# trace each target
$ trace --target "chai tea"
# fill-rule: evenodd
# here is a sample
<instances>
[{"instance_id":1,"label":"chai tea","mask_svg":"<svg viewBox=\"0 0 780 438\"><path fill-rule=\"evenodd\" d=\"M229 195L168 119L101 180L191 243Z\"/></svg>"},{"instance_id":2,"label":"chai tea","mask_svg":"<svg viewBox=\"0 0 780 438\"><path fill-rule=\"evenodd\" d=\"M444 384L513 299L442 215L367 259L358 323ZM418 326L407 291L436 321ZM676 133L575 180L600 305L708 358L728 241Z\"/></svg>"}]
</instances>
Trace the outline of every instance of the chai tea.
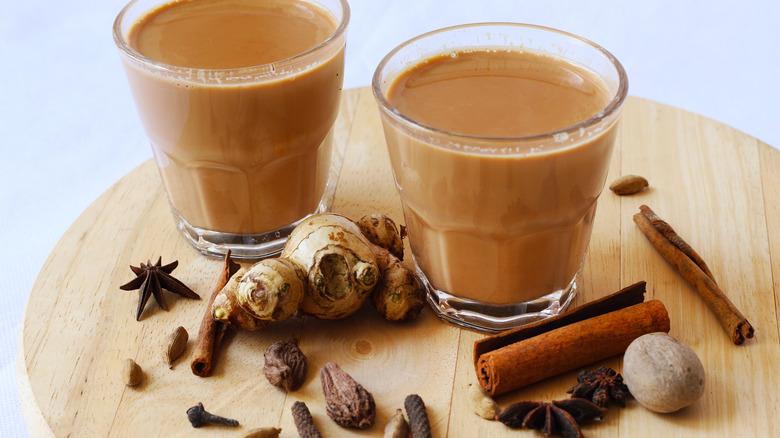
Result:
<instances>
[{"instance_id":1,"label":"chai tea","mask_svg":"<svg viewBox=\"0 0 780 438\"><path fill-rule=\"evenodd\" d=\"M570 286L582 263L589 241L598 197L605 181L615 133L611 128L590 136L568 147L539 144L533 150L512 152L512 138L529 138L570 128L597 115L612 99L605 82L591 71L563 59L533 51L498 48L477 48L450 52L422 60L402 71L388 87L386 100L404 117L425 128L458 138L445 144L433 135L417 135L391 126L385 117L385 128L393 170L402 198L410 242L415 261L435 289L482 303L502 305L529 301Z\"/></svg>"},{"instance_id":2,"label":"chai tea","mask_svg":"<svg viewBox=\"0 0 780 438\"><path fill-rule=\"evenodd\" d=\"M140 116L149 138L172 208L194 228L240 235L259 234L287 226L318 210L331 170L332 128L337 116L343 75L343 40L331 48L322 48L340 24L330 11L316 4L301 0L184 0L165 4L147 12L132 25L127 38L131 48L152 62L125 58L125 67Z\"/></svg>"}]
</instances>

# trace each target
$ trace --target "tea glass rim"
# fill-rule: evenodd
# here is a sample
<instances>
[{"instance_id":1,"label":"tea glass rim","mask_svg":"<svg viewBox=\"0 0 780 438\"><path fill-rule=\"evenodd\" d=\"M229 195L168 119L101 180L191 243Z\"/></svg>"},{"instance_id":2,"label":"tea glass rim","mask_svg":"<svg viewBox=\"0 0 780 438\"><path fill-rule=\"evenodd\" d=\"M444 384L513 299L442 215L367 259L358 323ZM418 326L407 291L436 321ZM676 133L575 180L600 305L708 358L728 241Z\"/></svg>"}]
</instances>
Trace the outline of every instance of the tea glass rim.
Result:
<instances>
[{"instance_id":1,"label":"tea glass rim","mask_svg":"<svg viewBox=\"0 0 780 438\"><path fill-rule=\"evenodd\" d=\"M628 94L628 79L625 69L615 56L601 46L587 39L574 34L549 27L525 23L505 22L484 22L457 25L438 29L421 34L398 45L381 60L376 69L372 79L372 90L376 100L381 108L388 114L402 122L434 137L442 135L471 142L503 143L532 142L564 135L574 134L585 128L593 126L618 114ZM527 28L560 35L583 43L601 53L615 69L617 75L618 87L609 103L595 115L583 121L568 127L543 133L521 136L484 136L459 133L424 124L406 115L389 102L381 88L381 74L391 59L403 49L417 42L432 36L461 29L474 28L480 27L506 27ZM441 53L446 54L448 50L455 50L463 48L490 47L486 45L464 45L445 48ZM514 152L504 153L492 149L488 155L514 155ZM520 155L534 155L535 151L520 153ZM427 57L421 56L415 61L422 61ZM560 57L567 59L564 55Z\"/></svg>"},{"instance_id":2,"label":"tea glass rim","mask_svg":"<svg viewBox=\"0 0 780 438\"><path fill-rule=\"evenodd\" d=\"M181 66L162 62L146 57L132 47L125 37L123 30L123 21L130 8L142 0L131 0L123 8L116 17L113 26L113 38L120 51L131 59L156 70L168 73L184 75L188 78L236 77L240 78L248 76L254 77L268 75L275 77L277 73L284 72L285 68L300 62L329 47L334 45L345 35L351 16L350 8L347 0L334 0L340 4L342 16L336 29L323 41L308 50L287 58L267 63L235 68L202 68ZM154 6L158 7L172 3L159 0ZM141 14L153 11L153 7ZM130 27L135 23L129 23Z\"/></svg>"}]
</instances>

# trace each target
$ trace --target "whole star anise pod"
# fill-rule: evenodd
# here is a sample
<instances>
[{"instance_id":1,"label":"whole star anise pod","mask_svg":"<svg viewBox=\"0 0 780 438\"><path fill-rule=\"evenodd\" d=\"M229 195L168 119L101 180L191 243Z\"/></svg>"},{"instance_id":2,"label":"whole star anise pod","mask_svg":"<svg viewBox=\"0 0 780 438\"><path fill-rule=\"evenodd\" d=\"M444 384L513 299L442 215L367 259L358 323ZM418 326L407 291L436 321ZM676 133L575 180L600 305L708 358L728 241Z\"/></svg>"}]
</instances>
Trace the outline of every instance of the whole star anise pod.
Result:
<instances>
[{"instance_id":1,"label":"whole star anise pod","mask_svg":"<svg viewBox=\"0 0 780 438\"><path fill-rule=\"evenodd\" d=\"M170 275L173 270L178 266L178 261L162 266L160 257L154 266L148 259L147 264L141 263L139 267L130 266L130 268L138 277L121 286L120 289L125 290L130 290L139 289L139 303L137 311L136 320L140 320L141 315L148 300L152 294L160 307L167 311L168 309L167 304L162 293L163 288L184 297L194 299L200 299L200 296L193 291L182 282Z\"/></svg>"},{"instance_id":2,"label":"whole star anise pod","mask_svg":"<svg viewBox=\"0 0 780 438\"><path fill-rule=\"evenodd\" d=\"M535 402L527 401L515 403L503 409L496 419L511 428L527 428L541 430L546 437L555 434L559 434L565 438L583 438L579 424L593 419L602 418L606 411L587 400L578 398L572 398L564 400L547 402Z\"/></svg>"},{"instance_id":3,"label":"whole star anise pod","mask_svg":"<svg viewBox=\"0 0 780 438\"><path fill-rule=\"evenodd\" d=\"M588 399L600 407L604 408L610 400L623 407L625 406L625 398L629 391L628 387L623 383L623 379L621 375L609 367L600 367L595 372L583 369L577 376L578 384L572 387L567 391L572 397Z\"/></svg>"}]
</instances>

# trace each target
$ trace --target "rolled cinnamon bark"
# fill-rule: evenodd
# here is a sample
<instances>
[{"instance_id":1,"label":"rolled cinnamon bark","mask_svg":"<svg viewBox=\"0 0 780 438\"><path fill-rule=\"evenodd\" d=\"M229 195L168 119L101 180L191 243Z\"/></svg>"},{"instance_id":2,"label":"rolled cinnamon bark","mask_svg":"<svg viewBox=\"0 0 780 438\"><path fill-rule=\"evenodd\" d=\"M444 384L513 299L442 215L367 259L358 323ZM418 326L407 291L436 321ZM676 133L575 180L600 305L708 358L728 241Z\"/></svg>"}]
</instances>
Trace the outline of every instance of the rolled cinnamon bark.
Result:
<instances>
[{"instance_id":1,"label":"rolled cinnamon bark","mask_svg":"<svg viewBox=\"0 0 780 438\"><path fill-rule=\"evenodd\" d=\"M230 258L231 251L229 249L225 256L223 268L212 292L203 317L195 344L191 367L193 374L203 377L208 377L212 374L213 357L217 350L224 334L227 329L227 325L214 319L212 315L212 307L214 300L227 283L232 275L240 268L240 264L233 262Z\"/></svg>"},{"instance_id":2,"label":"rolled cinnamon bark","mask_svg":"<svg viewBox=\"0 0 780 438\"><path fill-rule=\"evenodd\" d=\"M481 339L475 342L473 358L475 367L479 358L483 354L567 325L644 302L646 290L646 281L639 281L607 296L588 302L576 308L561 314Z\"/></svg>"},{"instance_id":3,"label":"rolled cinnamon bark","mask_svg":"<svg viewBox=\"0 0 780 438\"><path fill-rule=\"evenodd\" d=\"M654 332L669 332L671 323L664 305L659 300L653 300L567 325L480 355L476 365L477 377L482 387L493 396L499 395L618 354L623 353L632 341L642 335Z\"/></svg>"},{"instance_id":4,"label":"rolled cinnamon bark","mask_svg":"<svg viewBox=\"0 0 780 438\"><path fill-rule=\"evenodd\" d=\"M735 345L743 344L746 339L754 338L754 328L721 288L716 283L711 273L704 262L692 248L680 238L668 224L661 219L646 205L642 205L639 212L632 219L654 247L696 290L714 314Z\"/></svg>"}]
</instances>

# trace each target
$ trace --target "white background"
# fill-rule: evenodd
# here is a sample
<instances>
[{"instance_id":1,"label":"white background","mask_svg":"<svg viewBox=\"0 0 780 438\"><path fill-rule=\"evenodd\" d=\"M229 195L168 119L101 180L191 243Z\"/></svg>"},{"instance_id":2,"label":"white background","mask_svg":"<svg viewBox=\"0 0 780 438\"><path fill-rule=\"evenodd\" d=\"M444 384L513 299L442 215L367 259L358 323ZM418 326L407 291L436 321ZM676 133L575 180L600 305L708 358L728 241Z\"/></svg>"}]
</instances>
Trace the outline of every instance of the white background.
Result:
<instances>
[{"instance_id":1,"label":"white background","mask_svg":"<svg viewBox=\"0 0 780 438\"><path fill-rule=\"evenodd\" d=\"M138 120L111 35L112 22L125 0L16 1L0 0L0 301L0 436L27 436L17 394L15 359L24 306L39 270L59 238L86 207L106 189L152 155ZM351 0L352 18L348 35L345 88L368 86L376 64L392 48L410 37L441 27L478 21L512 21L545 25L578 34L607 48L624 64L629 76L630 94L674 105L712 118L739 129L777 147L780 143L778 124L780 93L780 32L776 21L780 14L780 3L772 0L732 2L663 0L659 1L445 0Z\"/></svg>"}]
</instances>

